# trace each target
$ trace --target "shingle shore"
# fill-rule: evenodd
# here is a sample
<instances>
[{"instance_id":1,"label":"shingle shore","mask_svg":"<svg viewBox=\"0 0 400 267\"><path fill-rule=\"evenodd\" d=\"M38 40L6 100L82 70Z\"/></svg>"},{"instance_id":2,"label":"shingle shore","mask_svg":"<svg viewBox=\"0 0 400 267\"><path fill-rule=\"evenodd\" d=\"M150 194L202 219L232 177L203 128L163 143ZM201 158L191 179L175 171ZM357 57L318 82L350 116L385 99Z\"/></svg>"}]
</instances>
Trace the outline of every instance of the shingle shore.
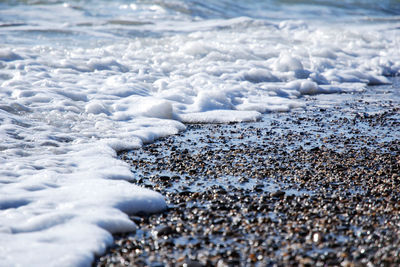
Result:
<instances>
[{"instance_id":1,"label":"shingle shore","mask_svg":"<svg viewBox=\"0 0 400 267\"><path fill-rule=\"evenodd\" d=\"M121 154L121 158L132 165L132 170L137 176L137 184L154 189L165 196L169 206L168 210L160 214L148 215L141 213L131 217L138 225L138 232L115 236L115 244L107 253L96 260L95 266L279 266L295 265L316 266L329 265L333 266L400 265L400 110L397 102L383 101L372 104L361 97L339 107L308 108L287 113L265 115L262 122L224 125L189 125L186 132L145 146L141 149Z\"/></svg>"}]
</instances>

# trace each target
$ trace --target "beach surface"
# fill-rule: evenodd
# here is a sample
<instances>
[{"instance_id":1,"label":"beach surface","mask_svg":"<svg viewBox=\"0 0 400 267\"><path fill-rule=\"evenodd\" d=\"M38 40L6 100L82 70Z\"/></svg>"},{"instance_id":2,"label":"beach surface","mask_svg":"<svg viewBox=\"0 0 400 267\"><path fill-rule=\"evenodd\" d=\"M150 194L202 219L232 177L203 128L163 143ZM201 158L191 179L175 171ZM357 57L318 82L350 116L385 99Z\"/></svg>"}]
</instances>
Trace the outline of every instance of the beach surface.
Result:
<instances>
[{"instance_id":1,"label":"beach surface","mask_svg":"<svg viewBox=\"0 0 400 267\"><path fill-rule=\"evenodd\" d=\"M391 266L400 264L400 205L400 108L398 79L394 79L393 85L369 87L365 92L352 94L308 96L305 100L307 107L287 113L275 113L265 114L260 122L251 123L206 125L200 124L187 125L187 131L132 151L121 153L119 157L129 163L136 178L135 184L150 188L165 196L169 208L165 212L151 215L142 213L130 217L138 226L136 232L115 236L115 241L107 253L96 260L95 266L284 266L293 265L316 266L353 266L380 265Z\"/></svg>"},{"instance_id":2,"label":"beach surface","mask_svg":"<svg viewBox=\"0 0 400 267\"><path fill-rule=\"evenodd\" d=\"M32 266L81 267L91 266L98 256L111 253L98 260L98 264L125 263L154 265L183 264L188 260L202 264L244 264L249 261L260 264L299 262L303 258L326 263L333 259L358 263L382 261L396 262L397 228L398 123L400 60L400 6L398 0L348 0L339 2L331 0L250 0L246 1L226 0L65 1L53 0L3 0L0 6L0 267ZM117 234L128 233L116 242L133 239L128 247L113 245Z\"/></svg>"}]
</instances>

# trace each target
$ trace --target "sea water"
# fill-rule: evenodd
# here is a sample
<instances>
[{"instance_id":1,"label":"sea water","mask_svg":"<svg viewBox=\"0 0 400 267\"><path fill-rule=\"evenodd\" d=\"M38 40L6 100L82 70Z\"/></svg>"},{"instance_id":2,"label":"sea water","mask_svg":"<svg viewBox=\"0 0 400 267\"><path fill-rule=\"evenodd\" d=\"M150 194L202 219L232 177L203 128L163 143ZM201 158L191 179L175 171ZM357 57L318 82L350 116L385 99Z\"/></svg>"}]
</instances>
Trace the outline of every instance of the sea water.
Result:
<instances>
[{"instance_id":1,"label":"sea water","mask_svg":"<svg viewBox=\"0 0 400 267\"><path fill-rule=\"evenodd\" d=\"M298 1L284 0L245 1L223 0L147 0L139 1L117 0L111 1L8 0L0 2L0 266L90 266L95 254L101 254L112 242L112 233L134 231L136 227L127 214L139 212L159 212L166 208L164 197L157 193L130 183L134 178L127 164L115 158L117 151L137 148L161 137L184 131L186 122L201 123L218 123L256 121L266 112L285 112L306 106L305 95L333 94L329 99L339 99L341 94L367 91L367 85L390 84L390 76L400 75L400 1L349 0L343 1L302 0Z\"/></svg>"}]
</instances>

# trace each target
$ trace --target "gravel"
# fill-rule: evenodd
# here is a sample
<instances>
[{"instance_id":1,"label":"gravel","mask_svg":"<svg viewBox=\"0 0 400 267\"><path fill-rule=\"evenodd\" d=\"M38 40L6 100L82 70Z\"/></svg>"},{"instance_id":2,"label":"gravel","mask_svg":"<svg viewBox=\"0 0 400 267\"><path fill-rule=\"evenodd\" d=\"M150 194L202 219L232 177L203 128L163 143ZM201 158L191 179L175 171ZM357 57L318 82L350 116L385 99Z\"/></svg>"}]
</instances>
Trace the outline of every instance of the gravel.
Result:
<instances>
[{"instance_id":1,"label":"gravel","mask_svg":"<svg viewBox=\"0 0 400 267\"><path fill-rule=\"evenodd\" d=\"M348 98L339 105L317 105L322 101L311 96L307 100L310 106L287 113L266 113L261 122L223 125L187 125L187 130L179 135L169 137L137 150L121 153L120 158L130 163L137 178L135 183L159 192L165 196L169 207L165 212L158 214L148 214L144 211L130 217L138 226L138 231L115 236L115 243L105 254L96 259L94 266L316 266L391 266L400 265L400 107L398 102L380 96L381 92L374 92L378 95L359 94Z\"/></svg>"}]
</instances>

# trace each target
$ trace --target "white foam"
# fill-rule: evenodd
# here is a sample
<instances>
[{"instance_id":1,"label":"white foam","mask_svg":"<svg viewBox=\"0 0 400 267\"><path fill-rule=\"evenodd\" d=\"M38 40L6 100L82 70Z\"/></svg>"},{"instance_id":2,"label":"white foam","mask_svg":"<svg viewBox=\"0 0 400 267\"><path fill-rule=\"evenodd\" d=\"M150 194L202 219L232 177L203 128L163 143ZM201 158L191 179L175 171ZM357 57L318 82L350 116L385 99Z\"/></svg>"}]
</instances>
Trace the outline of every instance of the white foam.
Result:
<instances>
[{"instance_id":1,"label":"white foam","mask_svg":"<svg viewBox=\"0 0 400 267\"><path fill-rule=\"evenodd\" d=\"M166 208L166 202L160 194L131 184L135 179L128 164L116 159L116 151L134 149L165 136L175 134L185 129L184 123L218 123L256 121L266 112L285 112L305 106L304 96L329 93L361 92L369 84L384 84L390 82L385 76L400 74L400 41L396 21L379 24L326 24L319 21L287 20L273 21L243 17L228 19L205 19L190 16L191 11L179 13L189 7L179 5L171 11L166 6L142 4L126 5L114 1L101 3L94 7L87 3L43 5L22 5L10 6L0 11L1 18L27 22L19 26L0 27L0 35L5 41L0 47L0 196L0 266L89 266L95 254L101 254L112 241L111 233L135 230L135 225L126 215L138 212L157 212ZM97 17L81 10L95 8ZM129 22L133 17L144 23Z\"/></svg>"},{"instance_id":2,"label":"white foam","mask_svg":"<svg viewBox=\"0 0 400 267\"><path fill-rule=\"evenodd\" d=\"M197 113L183 114L179 117L183 122L190 123L218 123L239 122L245 122L256 121L261 118L261 113L254 111L243 111L221 110L214 110L210 111L202 112Z\"/></svg>"}]
</instances>

